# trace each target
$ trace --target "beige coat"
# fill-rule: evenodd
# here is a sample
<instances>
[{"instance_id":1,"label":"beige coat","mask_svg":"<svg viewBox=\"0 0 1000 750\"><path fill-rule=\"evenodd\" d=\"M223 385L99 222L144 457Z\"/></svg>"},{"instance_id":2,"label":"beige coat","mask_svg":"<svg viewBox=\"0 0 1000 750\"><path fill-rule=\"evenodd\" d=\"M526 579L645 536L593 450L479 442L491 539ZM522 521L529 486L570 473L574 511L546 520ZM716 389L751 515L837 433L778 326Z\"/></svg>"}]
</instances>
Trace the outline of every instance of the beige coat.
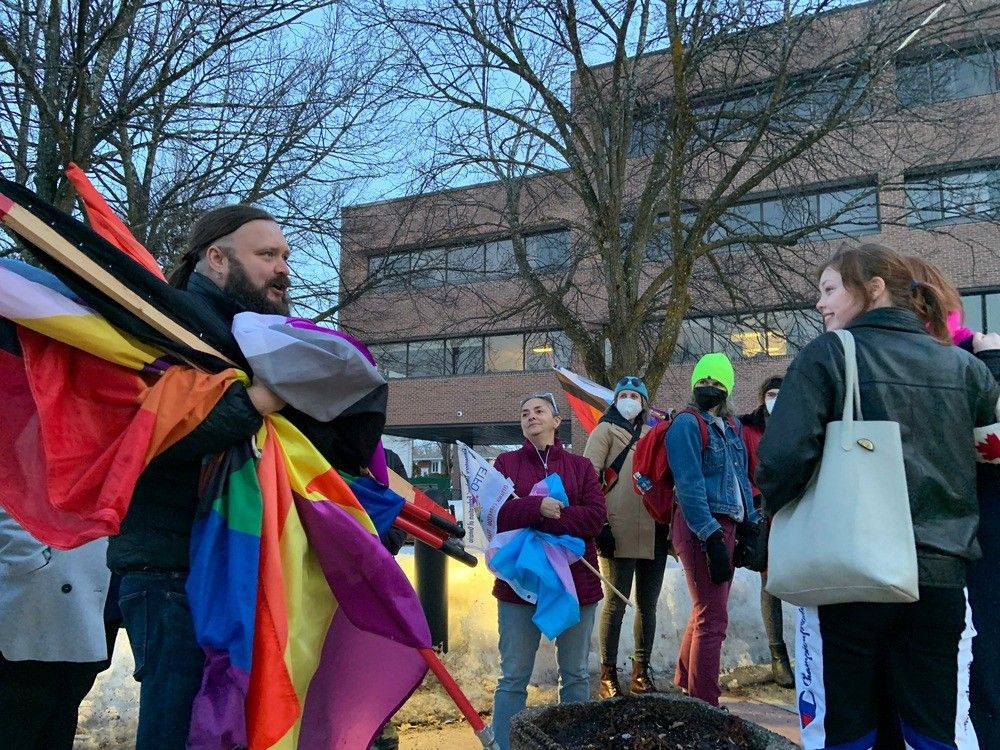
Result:
<instances>
[{"instance_id":1,"label":"beige coat","mask_svg":"<svg viewBox=\"0 0 1000 750\"><path fill-rule=\"evenodd\" d=\"M626 457L617 482L606 496L608 516L615 542L615 557L626 558L653 559L655 543L655 523L643 505L641 496L635 492L631 478L634 445ZM602 422L597 425L587 441L584 454L593 464L602 478L604 468L611 465L632 437L623 427L606 422Z\"/></svg>"}]
</instances>

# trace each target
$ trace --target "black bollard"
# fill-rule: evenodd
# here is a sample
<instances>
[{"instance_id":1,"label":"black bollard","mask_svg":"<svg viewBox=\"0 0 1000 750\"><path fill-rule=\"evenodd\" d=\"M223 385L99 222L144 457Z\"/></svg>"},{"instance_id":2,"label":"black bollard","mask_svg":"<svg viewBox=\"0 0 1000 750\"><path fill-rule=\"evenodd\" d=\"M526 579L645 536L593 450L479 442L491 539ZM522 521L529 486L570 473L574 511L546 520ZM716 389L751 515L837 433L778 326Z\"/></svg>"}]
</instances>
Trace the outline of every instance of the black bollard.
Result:
<instances>
[{"instance_id":1,"label":"black bollard","mask_svg":"<svg viewBox=\"0 0 1000 750\"><path fill-rule=\"evenodd\" d=\"M415 544L415 567L416 589L429 626L432 645L439 648L441 652L447 652L448 646L447 636L448 622L447 580L446 555L418 540ZM430 486L421 487L430 498L445 508L444 494L440 489Z\"/></svg>"}]
</instances>

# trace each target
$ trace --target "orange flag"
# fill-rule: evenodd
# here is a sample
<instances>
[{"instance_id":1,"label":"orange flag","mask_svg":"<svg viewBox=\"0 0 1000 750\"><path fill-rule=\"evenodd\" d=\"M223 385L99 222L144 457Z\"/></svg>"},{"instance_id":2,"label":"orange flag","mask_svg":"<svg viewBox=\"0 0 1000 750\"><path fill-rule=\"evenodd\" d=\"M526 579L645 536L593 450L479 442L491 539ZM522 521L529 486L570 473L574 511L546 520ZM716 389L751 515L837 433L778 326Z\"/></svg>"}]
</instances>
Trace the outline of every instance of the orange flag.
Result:
<instances>
[{"instance_id":1,"label":"orange flag","mask_svg":"<svg viewBox=\"0 0 1000 750\"><path fill-rule=\"evenodd\" d=\"M165 277L157 262L145 247L136 239L128 228L114 212L83 172L76 164L71 162L66 169L65 173L83 201L88 222L93 229L106 240L129 256L156 276L165 280Z\"/></svg>"}]
</instances>

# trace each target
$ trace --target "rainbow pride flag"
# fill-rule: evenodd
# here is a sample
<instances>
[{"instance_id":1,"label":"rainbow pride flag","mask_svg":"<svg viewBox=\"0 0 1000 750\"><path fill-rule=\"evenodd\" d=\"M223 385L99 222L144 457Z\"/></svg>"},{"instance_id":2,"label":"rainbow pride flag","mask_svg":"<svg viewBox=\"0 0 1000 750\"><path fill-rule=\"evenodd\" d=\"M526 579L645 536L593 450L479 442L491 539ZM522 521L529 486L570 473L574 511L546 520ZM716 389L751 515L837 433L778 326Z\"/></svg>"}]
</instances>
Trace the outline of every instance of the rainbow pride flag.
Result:
<instances>
[{"instance_id":1,"label":"rainbow pride flag","mask_svg":"<svg viewBox=\"0 0 1000 750\"><path fill-rule=\"evenodd\" d=\"M430 646L430 635L416 596L397 564L379 542L371 521L343 478L291 422L272 414L254 441L219 456L207 467L207 507L195 524L188 588L198 641L206 651L206 671L194 708L189 747L301 748L305 750L367 747L381 727L423 679L427 665L419 650ZM212 375L181 365L163 350L123 333L48 274L19 263L0 263L0 390L6 395L5 418L0 423L0 503L35 536L55 546L69 547L116 532L139 476L150 460L195 428L232 383L247 376L233 367ZM371 669L390 662L392 669Z\"/></svg>"}]
</instances>

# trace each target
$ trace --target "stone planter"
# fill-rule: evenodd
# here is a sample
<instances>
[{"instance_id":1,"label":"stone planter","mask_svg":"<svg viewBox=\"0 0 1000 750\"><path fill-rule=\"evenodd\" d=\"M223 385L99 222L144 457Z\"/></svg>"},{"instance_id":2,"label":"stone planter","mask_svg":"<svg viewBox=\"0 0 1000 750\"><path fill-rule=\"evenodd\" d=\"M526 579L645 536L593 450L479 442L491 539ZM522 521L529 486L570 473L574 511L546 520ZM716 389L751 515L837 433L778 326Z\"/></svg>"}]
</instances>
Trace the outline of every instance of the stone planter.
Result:
<instances>
[{"instance_id":1,"label":"stone planter","mask_svg":"<svg viewBox=\"0 0 1000 750\"><path fill-rule=\"evenodd\" d=\"M758 726L698 700L681 695L659 694L614 699L599 702L559 705L523 710L513 719L510 737L510 750L796 750L798 746L788 740Z\"/></svg>"}]
</instances>

